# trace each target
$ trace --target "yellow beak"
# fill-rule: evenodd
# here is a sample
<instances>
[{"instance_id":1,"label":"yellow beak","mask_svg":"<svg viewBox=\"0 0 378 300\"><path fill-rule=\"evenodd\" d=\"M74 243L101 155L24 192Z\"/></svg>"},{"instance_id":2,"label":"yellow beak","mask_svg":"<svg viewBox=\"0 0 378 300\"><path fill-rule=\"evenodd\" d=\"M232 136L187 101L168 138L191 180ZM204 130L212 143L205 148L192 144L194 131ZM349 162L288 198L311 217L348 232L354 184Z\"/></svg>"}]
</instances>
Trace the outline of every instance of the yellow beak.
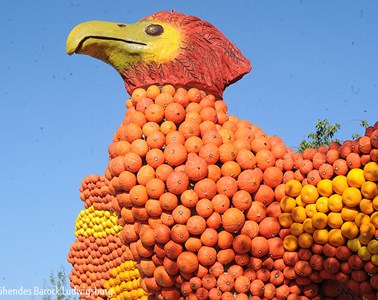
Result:
<instances>
[{"instance_id":1,"label":"yellow beak","mask_svg":"<svg viewBox=\"0 0 378 300\"><path fill-rule=\"evenodd\" d=\"M70 33L67 39L66 48L66 52L70 55L76 53L89 55L110 64L121 72L131 64L141 61L154 61L159 63L163 63L172 59L177 55L180 43L180 36L178 31L168 24L148 21L142 21L132 24L117 23L102 21L89 21L77 25ZM146 29L150 26L158 26L163 28L161 34L157 35L150 35Z\"/></svg>"}]
</instances>

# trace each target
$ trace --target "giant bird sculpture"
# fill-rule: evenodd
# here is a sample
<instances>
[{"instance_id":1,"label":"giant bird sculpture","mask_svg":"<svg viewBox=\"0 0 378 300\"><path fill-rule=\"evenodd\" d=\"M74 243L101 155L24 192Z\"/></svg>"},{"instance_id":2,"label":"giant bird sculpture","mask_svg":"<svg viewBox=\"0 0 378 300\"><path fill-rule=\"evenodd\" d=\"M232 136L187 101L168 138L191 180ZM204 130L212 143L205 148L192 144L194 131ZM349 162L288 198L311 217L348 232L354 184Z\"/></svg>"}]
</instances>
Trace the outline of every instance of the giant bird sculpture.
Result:
<instances>
[{"instance_id":1,"label":"giant bird sculpture","mask_svg":"<svg viewBox=\"0 0 378 300\"><path fill-rule=\"evenodd\" d=\"M73 266L70 276L71 285L83 299L360 299L378 299L378 242L376 238L378 223L378 166L377 162L378 124L367 128L365 135L357 140L306 149L303 154L292 152L279 137L268 135L256 125L228 114L226 104L222 98L224 89L251 70L249 62L223 34L208 22L176 12L163 11L151 15L134 24L93 21L80 24L70 32L67 42L67 54L86 54L112 65L122 77L130 97L126 102L126 114L109 147L109 163L103 175L89 175L82 181L80 197L85 207L78 216L75 229L76 240L71 246L68 260Z\"/></svg>"}]
</instances>

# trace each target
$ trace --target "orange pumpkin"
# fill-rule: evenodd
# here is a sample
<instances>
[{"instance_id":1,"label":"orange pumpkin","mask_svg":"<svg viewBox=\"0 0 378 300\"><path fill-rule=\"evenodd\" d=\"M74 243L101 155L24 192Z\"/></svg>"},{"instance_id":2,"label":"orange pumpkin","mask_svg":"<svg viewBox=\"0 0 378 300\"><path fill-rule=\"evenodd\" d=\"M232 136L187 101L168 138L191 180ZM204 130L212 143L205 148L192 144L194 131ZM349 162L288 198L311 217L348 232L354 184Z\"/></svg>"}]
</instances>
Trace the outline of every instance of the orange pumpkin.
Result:
<instances>
[{"instance_id":1,"label":"orange pumpkin","mask_svg":"<svg viewBox=\"0 0 378 300\"><path fill-rule=\"evenodd\" d=\"M198 154L204 143L203 143L202 139L196 136L192 136L187 139L184 144L189 154L190 153L194 153Z\"/></svg>"},{"instance_id":2,"label":"orange pumpkin","mask_svg":"<svg viewBox=\"0 0 378 300\"><path fill-rule=\"evenodd\" d=\"M206 228L206 221L203 217L196 215L192 215L194 216L190 216L186 223L187 228L189 232L193 235L199 235L203 233Z\"/></svg>"},{"instance_id":3,"label":"orange pumpkin","mask_svg":"<svg viewBox=\"0 0 378 300\"><path fill-rule=\"evenodd\" d=\"M160 286L165 287L172 287L175 283L174 277L173 276L168 274L164 266L158 266L154 271L154 277L156 281Z\"/></svg>"},{"instance_id":4,"label":"orange pumpkin","mask_svg":"<svg viewBox=\"0 0 378 300\"><path fill-rule=\"evenodd\" d=\"M244 190L249 193L253 193L257 191L261 183L262 179L260 174L256 169L252 170L246 170L242 171L238 177L237 182L238 186L240 190Z\"/></svg>"},{"instance_id":5,"label":"orange pumpkin","mask_svg":"<svg viewBox=\"0 0 378 300\"><path fill-rule=\"evenodd\" d=\"M172 216L175 222L179 224L184 224L188 221L191 216L191 210L183 205L179 204L172 212Z\"/></svg>"},{"instance_id":6,"label":"orange pumpkin","mask_svg":"<svg viewBox=\"0 0 378 300\"><path fill-rule=\"evenodd\" d=\"M225 273L220 275L217 280L217 285L219 289L223 292L229 292L233 289L234 285L234 278L229 274Z\"/></svg>"},{"instance_id":7,"label":"orange pumpkin","mask_svg":"<svg viewBox=\"0 0 378 300\"><path fill-rule=\"evenodd\" d=\"M188 251L195 253L202 247L202 243L200 239L196 237L189 237L189 238L185 243L185 249Z\"/></svg>"},{"instance_id":8,"label":"orange pumpkin","mask_svg":"<svg viewBox=\"0 0 378 300\"><path fill-rule=\"evenodd\" d=\"M219 149L215 144L210 143L208 144L204 144L201 148L199 152L199 156L203 158L209 166L210 165L217 163L220 156Z\"/></svg>"},{"instance_id":9,"label":"orange pumpkin","mask_svg":"<svg viewBox=\"0 0 378 300\"><path fill-rule=\"evenodd\" d=\"M208 178L205 178L195 183L194 188L194 190L197 194L199 198L200 199L204 198L208 199L212 199L215 196L217 192L217 188L216 183L212 180Z\"/></svg>"},{"instance_id":10,"label":"orange pumpkin","mask_svg":"<svg viewBox=\"0 0 378 300\"><path fill-rule=\"evenodd\" d=\"M197 203L195 208L198 215L203 217L206 218L210 216L213 212L213 204L209 199L203 198L197 202Z\"/></svg>"},{"instance_id":11,"label":"orange pumpkin","mask_svg":"<svg viewBox=\"0 0 378 300\"><path fill-rule=\"evenodd\" d=\"M154 229L154 237L156 242L161 244L165 244L166 243L170 240L171 236L170 229L167 225L163 224L159 224L161 225L157 225Z\"/></svg>"},{"instance_id":12,"label":"orange pumpkin","mask_svg":"<svg viewBox=\"0 0 378 300\"><path fill-rule=\"evenodd\" d=\"M161 122L164 118L165 114L164 109L164 107L158 104L154 103L153 103L146 107L146 109L144 111L145 116L148 122L153 122L157 123Z\"/></svg>"},{"instance_id":13,"label":"orange pumpkin","mask_svg":"<svg viewBox=\"0 0 378 300\"><path fill-rule=\"evenodd\" d=\"M193 191L195 190L185 190L180 196L180 200L183 205L189 208L194 207L195 207L199 199L198 200L198 195Z\"/></svg>"},{"instance_id":14,"label":"orange pumpkin","mask_svg":"<svg viewBox=\"0 0 378 300\"><path fill-rule=\"evenodd\" d=\"M235 232L239 231L243 226L245 221L245 217L243 213L239 209L235 208L230 208L224 212L222 216L222 222L223 228L227 231L232 233Z\"/></svg>"},{"instance_id":15,"label":"orange pumpkin","mask_svg":"<svg viewBox=\"0 0 378 300\"><path fill-rule=\"evenodd\" d=\"M249 169L253 169L256 165L256 160L255 156L252 151L251 151L247 149L241 149L243 150L239 150L236 157L236 161L240 167L244 170Z\"/></svg>"},{"instance_id":16,"label":"orange pumpkin","mask_svg":"<svg viewBox=\"0 0 378 300\"><path fill-rule=\"evenodd\" d=\"M281 227L277 219L272 217L265 217L259 224L259 234L263 237L267 238L271 238L276 236L279 234Z\"/></svg>"},{"instance_id":17,"label":"orange pumpkin","mask_svg":"<svg viewBox=\"0 0 378 300\"><path fill-rule=\"evenodd\" d=\"M164 150L164 157L167 162L170 166L178 166L182 164L186 161L187 157L187 151L184 145L179 143L171 143L167 145L166 146Z\"/></svg>"},{"instance_id":18,"label":"orange pumpkin","mask_svg":"<svg viewBox=\"0 0 378 300\"><path fill-rule=\"evenodd\" d=\"M270 205L273 201L275 196L274 191L270 186L266 185L260 185L260 186L257 191L253 194L253 198L254 200L262 203L266 206ZM286 171L285 175L287 173Z\"/></svg>"},{"instance_id":19,"label":"orange pumpkin","mask_svg":"<svg viewBox=\"0 0 378 300\"><path fill-rule=\"evenodd\" d=\"M183 251L183 247L181 244L177 243L172 240L169 240L164 246L164 250L165 252L167 257L171 259L176 259Z\"/></svg>"},{"instance_id":20,"label":"orange pumpkin","mask_svg":"<svg viewBox=\"0 0 378 300\"><path fill-rule=\"evenodd\" d=\"M246 213L246 217L249 221L250 220L254 221L258 223L262 221L266 216L266 208L264 204L260 202L254 201L253 201L250 208L249 209Z\"/></svg>"},{"instance_id":21,"label":"orange pumpkin","mask_svg":"<svg viewBox=\"0 0 378 300\"><path fill-rule=\"evenodd\" d=\"M146 157L145 158L148 165L155 169L161 165L164 164L165 160L164 159L164 154L162 150L158 149L151 149L146 153Z\"/></svg>"},{"instance_id":22,"label":"orange pumpkin","mask_svg":"<svg viewBox=\"0 0 378 300\"><path fill-rule=\"evenodd\" d=\"M227 249L231 247L233 242L234 237L233 237L232 233L231 233L227 231L223 230L218 233L218 242L217 244L220 249Z\"/></svg>"},{"instance_id":23,"label":"orange pumpkin","mask_svg":"<svg viewBox=\"0 0 378 300\"><path fill-rule=\"evenodd\" d=\"M172 173L168 175L166 182L166 186L169 192L170 192L177 195L181 194L186 190L187 190L189 183L189 178L185 173L177 171L173 171Z\"/></svg>"},{"instance_id":24,"label":"orange pumpkin","mask_svg":"<svg viewBox=\"0 0 378 300\"><path fill-rule=\"evenodd\" d=\"M156 178L160 179L165 182L166 182L167 179L169 175L173 172L173 168L170 165L166 164L163 163L163 164L158 165L154 173L156 177ZM147 177L145 182L144 186L146 183L147 181ZM152 166L151 168L153 169ZM147 166L149 166L148 164ZM139 183L141 184L143 183Z\"/></svg>"},{"instance_id":25,"label":"orange pumpkin","mask_svg":"<svg viewBox=\"0 0 378 300\"><path fill-rule=\"evenodd\" d=\"M178 197L174 194L169 192L165 192L167 193L163 193L159 198L159 201L161 208L167 211L171 211L177 207L178 203Z\"/></svg>"},{"instance_id":26,"label":"orange pumpkin","mask_svg":"<svg viewBox=\"0 0 378 300\"><path fill-rule=\"evenodd\" d=\"M257 167L264 171L265 170L269 167L273 167L275 165L276 159L274 155L270 150L266 149L262 149L255 153L255 156Z\"/></svg>"},{"instance_id":27,"label":"orange pumpkin","mask_svg":"<svg viewBox=\"0 0 378 300\"><path fill-rule=\"evenodd\" d=\"M190 180L197 181L198 181L206 177L208 173L208 166L205 160L199 156L193 153L188 153L188 158L185 164L185 172L188 176Z\"/></svg>"},{"instance_id":28,"label":"orange pumpkin","mask_svg":"<svg viewBox=\"0 0 378 300\"><path fill-rule=\"evenodd\" d=\"M224 194L228 197L233 197L233 195L237 192L238 188L238 186L237 182L233 177L229 176L223 176L216 182L217 190L219 194Z\"/></svg>"},{"instance_id":29,"label":"orange pumpkin","mask_svg":"<svg viewBox=\"0 0 378 300\"><path fill-rule=\"evenodd\" d=\"M216 262L217 258L217 253L214 247L202 246L198 251L197 255L199 263L203 266L210 266L214 264Z\"/></svg>"},{"instance_id":30,"label":"orange pumpkin","mask_svg":"<svg viewBox=\"0 0 378 300\"><path fill-rule=\"evenodd\" d=\"M174 242L179 243L185 243L190 236L190 234L186 226L187 225L179 224L175 224L171 229L171 237Z\"/></svg>"},{"instance_id":31,"label":"orange pumpkin","mask_svg":"<svg viewBox=\"0 0 378 300\"><path fill-rule=\"evenodd\" d=\"M252 281L250 285L250 291L253 296L262 297L264 295L264 291L265 285L263 281L259 279L256 279Z\"/></svg>"},{"instance_id":32,"label":"orange pumpkin","mask_svg":"<svg viewBox=\"0 0 378 300\"><path fill-rule=\"evenodd\" d=\"M252 199L251 194L243 190L238 190L240 191L236 191L232 196L232 203L234 207L242 211L248 210L252 204Z\"/></svg>"},{"instance_id":33,"label":"orange pumpkin","mask_svg":"<svg viewBox=\"0 0 378 300\"><path fill-rule=\"evenodd\" d=\"M218 242L218 234L216 230L212 228L206 228L204 232L201 234L200 239L203 245L211 247L215 246Z\"/></svg>"},{"instance_id":34,"label":"orange pumpkin","mask_svg":"<svg viewBox=\"0 0 378 300\"><path fill-rule=\"evenodd\" d=\"M176 102L177 103L170 103L166 106L165 111L165 116L166 120L171 121L176 124L178 124L182 122L185 118L185 109L181 104Z\"/></svg>"},{"instance_id":35,"label":"orange pumpkin","mask_svg":"<svg viewBox=\"0 0 378 300\"><path fill-rule=\"evenodd\" d=\"M232 246L235 252L236 253L240 254L244 254L250 251L252 244L251 245L251 240L247 235L241 234L236 236L235 237L233 240Z\"/></svg>"},{"instance_id":36,"label":"orange pumpkin","mask_svg":"<svg viewBox=\"0 0 378 300\"><path fill-rule=\"evenodd\" d=\"M221 215L217 212L214 211L206 220L206 223L209 228L218 229L220 227L222 219Z\"/></svg>"},{"instance_id":37,"label":"orange pumpkin","mask_svg":"<svg viewBox=\"0 0 378 300\"><path fill-rule=\"evenodd\" d=\"M251 252L254 258L255 257L262 257L269 253L269 244L267 239L261 236L257 236L251 240Z\"/></svg>"},{"instance_id":38,"label":"orange pumpkin","mask_svg":"<svg viewBox=\"0 0 378 300\"><path fill-rule=\"evenodd\" d=\"M152 178L154 179L149 180L146 185L146 191L149 197L155 199L159 199L159 198L165 191L165 184L163 180L156 178Z\"/></svg>"},{"instance_id":39,"label":"orange pumpkin","mask_svg":"<svg viewBox=\"0 0 378 300\"><path fill-rule=\"evenodd\" d=\"M200 130L199 123L198 123L194 121L186 120L180 124L178 129L183 135L185 139L187 139L192 136L199 136L200 134Z\"/></svg>"},{"instance_id":40,"label":"orange pumpkin","mask_svg":"<svg viewBox=\"0 0 378 300\"><path fill-rule=\"evenodd\" d=\"M217 130L213 129L205 131L202 135L202 140L204 144L213 144L217 146L217 147L221 146L223 142L222 137Z\"/></svg>"},{"instance_id":41,"label":"orange pumpkin","mask_svg":"<svg viewBox=\"0 0 378 300\"><path fill-rule=\"evenodd\" d=\"M213 209L215 213L216 212L220 214L224 213L230 206L230 201L228 197L226 195L222 194L216 194L212 199L211 201L213 205Z\"/></svg>"},{"instance_id":42,"label":"orange pumpkin","mask_svg":"<svg viewBox=\"0 0 378 300\"><path fill-rule=\"evenodd\" d=\"M177 258L177 265L181 272L187 273L191 273L197 270L199 262L198 261L197 255L192 252L188 251L183 251Z\"/></svg>"},{"instance_id":43,"label":"orange pumpkin","mask_svg":"<svg viewBox=\"0 0 378 300\"><path fill-rule=\"evenodd\" d=\"M172 131L166 134L166 145L170 144L171 143L175 143L184 144L185 142L185 138L182 132L178 131Z\"/></svg>"}]
</instances>

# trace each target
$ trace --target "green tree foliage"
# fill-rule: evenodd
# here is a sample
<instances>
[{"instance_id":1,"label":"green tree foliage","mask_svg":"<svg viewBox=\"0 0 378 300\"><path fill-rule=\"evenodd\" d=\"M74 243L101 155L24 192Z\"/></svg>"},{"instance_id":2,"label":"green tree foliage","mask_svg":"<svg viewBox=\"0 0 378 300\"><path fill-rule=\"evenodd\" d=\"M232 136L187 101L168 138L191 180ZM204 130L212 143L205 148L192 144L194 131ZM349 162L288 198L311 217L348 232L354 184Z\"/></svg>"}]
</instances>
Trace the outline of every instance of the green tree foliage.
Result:
<instances>
[{"instance_id":1,"label":"green tree foliage","mask_svg":"<svg viewBox=\"0 0 378 300\"><path fill-rule=\"evenodd\" d=\"M63 266L61 266L60 270L55 274L51 271L48 284L46 282L44 288L46 292L43 296L42 300L79 300L79 295L70 288L69 283L68 277Z\"/></svg>"},{"instance_id":2,"label":"green tree foliage","mask_svg":"<svg viewBox=\"0 0 378 300\"><path fill-rule=\"evenodd\" d=\"M340 124L336 123L331 125L327 119L322 120L318 120L315 125L316 131L308 134L308 140L302 140L297 148L297 152L302 153L307 148L311 147L317 149L321 146L328 146L332 142L341 142L338 140L333 138L340 128ZM366 120L361 120L359 124L362 128L366 129L369 125ZM362 135L355 133L350 137L354 140Z\"/></svg>"},{"instance_id":3,"label":"green tree foliage","mask_svg":"<svg viewBox=\"0 0 378 300\"><path fill-rule=\"evenodd\" d=\"M299 145L297 151L301 153L307 148L311 147L317 149L321 146L328 146L331 142L336 141L332 139L337 131L340 129L340 124L335 123L331 125L327 119L322 120L318 120L315 125L316 131L308 134L308 140L302 140Z\"/></svg>"},{"instance_id":4,"label":"green tree foliage","mask_svg":"<svg viewBox=\"0 0 378 300\"><path fill-rule=\"evenodd\" d=\"M360 126L366 129L367 127L368 129L369 125L367 121L365 120L361 120L360 122ZM361 135L359 133L355 133L353 134L352 135L352 139L354 140L360 137Z\"/></svg>"}]
</instances>

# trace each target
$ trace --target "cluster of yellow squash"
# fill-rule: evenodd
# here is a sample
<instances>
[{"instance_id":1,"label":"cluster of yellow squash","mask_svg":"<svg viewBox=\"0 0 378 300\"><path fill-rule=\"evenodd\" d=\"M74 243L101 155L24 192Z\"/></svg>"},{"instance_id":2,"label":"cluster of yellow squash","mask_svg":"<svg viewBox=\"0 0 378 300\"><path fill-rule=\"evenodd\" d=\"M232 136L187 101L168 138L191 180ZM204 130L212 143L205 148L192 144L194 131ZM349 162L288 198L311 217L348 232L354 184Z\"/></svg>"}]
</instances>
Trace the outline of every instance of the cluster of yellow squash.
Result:
<instances>
[{"instance_id":1,"label":"cluster of yellow squash","mask_svg":"<svg viewBox=\"0 0 378 300\"><path fill-rule=\"evenodd\" d=\"M110 234L114 235L118 235L122 228L118 223L118 217L116 213L112 213L108 211L100 210L96 210L92 205L90 207L81 211L78 216L76 220L75 231L75 236L81 235L87 237L90 235L94 236L96 238L103 238Z\"/></svg>"},{"instance_id":2,"label":"cluster of yellow squash","mask_svg":"<svg viewBox=\"0 0 378 300\"><path fill-rule=\"evenodd\" d=\"M294 251L300 248L309 248L315 243L322 245L328 243L335 247L345 245L352 251L357 253L363 261L370 261L378 266L378 242L375 237L378 226L378 163L369 161L362 169L352 169L345 175L339 175L331 179L321 179L316 186L308 184L303 186L301 182L294 179L288 181L285 186L286 195L280 202L282 213L279 219L281 226L290 230L284 239L284 248L289 251Z\"/></svg>"},{"instance_id":3,"label":"cluster of yellow squash","mask_svg":"<svg viewBox=\"0 0 378 300\"><path fill-rule=\"evenodd\" d=\"M136 266L136 262L132 261L127 261L116 267L109 270L109 273L111 277L109 280L104 283L104 287L107 291L109 299L130 299L145 300L148 296L141 286L141 280L139 272Z\"/></svg>"}]
</instances>

